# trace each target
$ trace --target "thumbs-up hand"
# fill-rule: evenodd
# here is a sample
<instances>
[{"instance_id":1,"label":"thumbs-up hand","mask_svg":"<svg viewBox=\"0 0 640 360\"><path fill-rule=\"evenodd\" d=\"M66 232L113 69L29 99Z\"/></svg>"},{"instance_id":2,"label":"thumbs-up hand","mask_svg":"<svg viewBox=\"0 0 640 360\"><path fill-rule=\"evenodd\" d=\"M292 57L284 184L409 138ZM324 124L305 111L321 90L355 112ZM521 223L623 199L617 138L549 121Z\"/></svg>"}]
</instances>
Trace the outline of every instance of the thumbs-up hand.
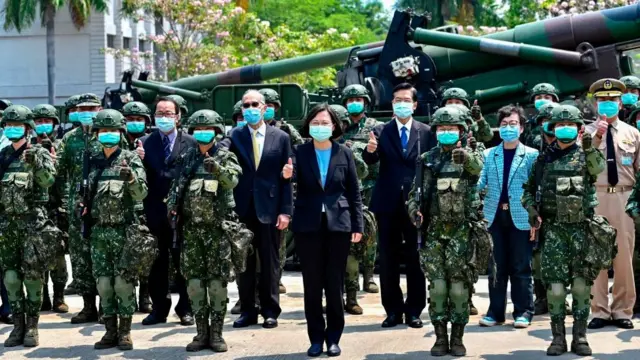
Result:
<instances>
[{"instance_id":1,"label":"thumbs-up hand","mask_svg":"<svg viewBox=\"0 0 640 360\"><path fill-rule=\"evenodd\" d=\"M143 147L143 145L140 139L137 139L136 142L136 152L142 161L143 160L144 160L145 155L145 151Z\"/></svg>"},{"instance_id":2,"label":"thumbs-up hand","mask_svg":"<svg viewBox=\"0 0 640 360\"><path fill-rule=\"evenodd\" d=\"M456 148L453 150L452 154L453 162L456 164L464 164L468 157L468 154L466 150L461 147L461 143L460 140L457 144Z\"/></svg>"},{"instance_id":3,"label":"thumbs-up hand","mask_svg":"<svg viewBox=\"0 0 640 360\"><path fill-rule=\"evenodd\" d=\"M119 176L120 180L125 181L131 182L134 179L132 170L128 165L127 161L123 160L120 167L120 172Z\"/></svg>"},{"instance_id":4,"label":"thumbs-up hand","mask_svg":"<svg viewBox=\"0 0 640 360\"><path fill-rule=\"evenodd\" d=\"M378 143L374 133L372 130L369 134L369 140L367 146L367 152L372 153L376 151Z\"/></svg>"},{"instance_id":5,"label":"thumbs-up hand","mask_svg":"<svg viewBox=\"0 0 640 360\"><path fill-rule=\"evenodd\" d=\"M470 131L468 135L468 139L469 147L474 151L476 151L477 147L477 141L472 132Z\"/></svg>"},{"instance_id":6,"label":"thumbs-up hand","mask_svg":"<svg viewBox=\"0 0 640 360\"><path fill-rule=\"evenodd\" d=\"M473 106L471 108L471 115L473 119L477 121L483 118L480 106L478 104L478 99L474 100Z\"/></svg>"},{"instance_id":7,"label":"thumbs-up hand","mask_svg":"<svg viewBox=\"0 0 640 360\"><path fill-rule=\"evenodd\" d=\"M42 139L40 143L43 147L51 152L52 148L53 148L53 144L51 140L47 135L46 133L42 135Z\"/></svg>"},{"instance_id":8,"label":"thumbs-up hand","mask_svg":"<svg viewBox=\"0 0 640 360\"><path fill-rule=\"evenodd\" d=\"M206 171L213 174L217 172L219 168L219 166L215 159L211 157L210 156L208 152L205 153L205 158L203 161L203 166L205 170Z\"/></svg>"},{"instance_id":9,"label":"thumbs-up hand","mask_svg":"<svg viewBox=\"0 0 640 360\"><path fill-rule=\"evenodd\" d=\"M282 175L284 179L290 179L293 175L293 163L291 158L289 158L287 164L285 164L282 171Z\"/></svg>"}]
</instances>

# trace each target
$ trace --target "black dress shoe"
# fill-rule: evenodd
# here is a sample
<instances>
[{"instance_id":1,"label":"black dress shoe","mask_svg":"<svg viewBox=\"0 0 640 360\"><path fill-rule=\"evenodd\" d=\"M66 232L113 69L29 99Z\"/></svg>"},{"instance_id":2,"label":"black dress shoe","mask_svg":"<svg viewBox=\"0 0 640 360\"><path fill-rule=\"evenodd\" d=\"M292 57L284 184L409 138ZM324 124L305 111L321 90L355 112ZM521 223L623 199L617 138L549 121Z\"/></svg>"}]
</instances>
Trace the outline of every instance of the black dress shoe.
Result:
<instances>
[{"instance_id":1,"label":"black dress shoe","mask_svg":"<svg viewBox=\"0 0 640 360\"><path fill-rule=\"evenodd\" d=\"M402 316L397 316L394 314L389 314L385 320L383 322L381 326L384 328L394 327L402 323Z\"/></svg>"},{"instance_id":2,"label":"black dress shoe","mask_svg":"<svg viewBox=\"0 0 640 360\"><path fill-rule=\"evenodd\" d=\"M341 350L338 344L332 344L328 346L327 355L331 357L340 356L341 352Z\"/></svg>"},{"instance_id":3,"label":"black dress shoe","mask_svg":"<svg viewBox=\"0 0 640 360\"><path fill-rule=\"evenodd\" d=\"M6 324L10 324L10 325L14 324L13 317L11 313L7 313L9 314L1 315L0 316L0 322L2 322Z\"/></svg>"},{"instance_id":4,"label":"black dress shoe","mask_svg":"<svg viewBox=\"0 0 640 360\"><path fill-rule=\"evenodd\" d=\"M276 328L278 325L277 319L270 317L266 317L262 325L263 328L272 329L272 328Z\"/></svg>"},{"instance_id":5,"label":"black dress shoe","mask_svg":"<svg viewBox=\"0 0 640 360\"><path fill-rule=\"evenodd\" d=\"M413 328L422 328L423 326L423 324L420 318L416 316L410 315L406 315L405 323L410 327Z\"/></svg>"},{"instance_id":6,"label":"black dress shoe","mask_svg":"<svg viewBox=\"0 0 640 360\"><path fill-rule=\"evenodd\" d=\"M153 313L151 314L150 314L145 318L143 319L142 324L143 325L153 325L167 322L167 319L165 318L160 318L156 317Z\"/></svg>"},{"instance_id":7,"label":"black dress shoe","mask_svg":"<svg viewBox=\"0 0 640 360\"><path fill-rule=\"evenodd\" d=\"M634 326L631 320L627 319L616 319L618 320L613 320L613 324L619 328L624 329L632 329L635 327Z\"/></svg>"},{"instance_id":8,"label":"black dress shoe","mask_svg":"<svg viewBox=\"0 0 640 360\"><path fill-rule=\"evenodd\" d=\"M194 319L192 315L188 313L183 316L180 317L180 324L183 326L188 326L193 325L195 324Z\"/></svg>"},{"instance_id":9,"label":"black dress shoe","mask_svg":"<svg viewBox=\"0 0 640 360\"><path fill-rule=\"evenodd\" d=\"M319 344L312 344L307 351L307 355L310 357L317 357L321 355L323 351L323 344L321 343Z\"/></svg>"},{"instance_id":10,"label":"black dress shoe","mask_svg":"<svg viewBox=\"0 0 640 360\"><path fill-rule=\"evenodd\" d=\"M594 318L589 322L588 327L588 329L600 329L608 325L610 325L610 320L606 319L598 318Z\"/></svg>"},{"instance_id":11,"label":"black dress shoe","mask_svg":"<svg viewBox=\"0 0 640 360\"><path fill-rule=\"evenodd\" d=\"M252 314L242 313L239 318L234 321L233 326L235 328L242 328L257 324L257 314Z\"/></svg>"}]
</instances>

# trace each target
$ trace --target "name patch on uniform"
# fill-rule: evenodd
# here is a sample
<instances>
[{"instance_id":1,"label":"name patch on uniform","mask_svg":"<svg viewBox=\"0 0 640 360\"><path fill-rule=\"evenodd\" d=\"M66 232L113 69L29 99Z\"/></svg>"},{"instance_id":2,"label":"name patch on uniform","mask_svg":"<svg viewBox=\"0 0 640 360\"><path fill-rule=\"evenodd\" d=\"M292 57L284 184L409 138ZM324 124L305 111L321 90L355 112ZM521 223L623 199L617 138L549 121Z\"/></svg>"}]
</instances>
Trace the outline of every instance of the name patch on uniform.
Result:
<instances>
[{"instance_id":1,"label":"name patch on uniform","mask_svg":"<svg viewBox=\"0 0 640 360\"><path fill-rule=\"evenodd\" d=\"M632 166L633 162L633 158L630 156L626 155L621 157L621 161L622 165L627 166Z\"/></svg>"}]
</instances>

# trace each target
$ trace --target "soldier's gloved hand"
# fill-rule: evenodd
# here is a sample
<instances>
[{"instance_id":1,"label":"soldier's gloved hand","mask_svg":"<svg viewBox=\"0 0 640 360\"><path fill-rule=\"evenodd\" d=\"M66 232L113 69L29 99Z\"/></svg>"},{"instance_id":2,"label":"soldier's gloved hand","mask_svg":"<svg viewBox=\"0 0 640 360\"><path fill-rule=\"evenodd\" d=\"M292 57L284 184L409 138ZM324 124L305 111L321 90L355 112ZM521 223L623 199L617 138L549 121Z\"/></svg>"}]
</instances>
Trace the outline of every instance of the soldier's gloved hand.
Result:
<instances>
[{"instance_id":1,"label":"soldier's gloved hand","mask_svg":"<svg viewBox=\"0 0 640 360\"><path fill-rule=\"evenodd\" d=\"M471 135L472 134L470 131L469 135L470 134L468 138L469 147L474 151L477 149L477 145L478 145L476 138Z\"/></svg>"},{"instance_id":2,"label":"soldier's gloved hand","mask_svg":"<svg viewBox=\"0 0 640 360\"><path fill-rule=\"evenodd\" d=\"M205 170L206 171L210 173L214 173L218 170L218 166L219 166L215 160L206 153L205 158L203 162L203 166Z\"/></svg>"},{"instance_id":3,"label":"soldier's gloved hand","mask_svg":"<svg viewBox=\"0 0 640 360\"><path fill-rule=\"evenodd\" d=\"M464 164L468 157L468 153L465 149L461 148L461 143L459 142L458 141L457 148L453 150L452 155L453 162L456 164Z\"/></svg>"},{"instance_id":4,"label":"soldier's gloved hand","mask_svg":"<svg viewBox=\"0 0 640 360\"><path fill-rule=\"evenodd\" d=\"M345 146L348 146L346 147L351 148L353 144L353 141L349 140L346 140L345 142Z\"/></svg>"},{"instance_id":5,"label":"soldier's gloved hand","mask_svg":"<svg viewBox=\"0 0 640 360\"><path fill-rule=\"evenodd\" d=\"M36 152L35 148L30 148L32 147L28 148L24 151L24 160L26 164L33 165L35 162L36 155L35 157Z\"/></svg>"},{"instance_id":6,"label":"soldier's gloved hand","mask_svg":"<svg viewBox=\"0 0 640 360\"><path fill-rule=\"evenodd\" d=\"M120 180L129 182L133 180L134 179L132 170L128 165L126 161L127 160L123 160L120 169L119 178Z\"/></svg>"},{"instance_id":7,"label":"soldier's gloved hand","mask_svg":"<svg viewBox=\"0 0 640 360\"><path fill-rule=\"evenodd\" d=\"M532 206L527 209L528 214L528 218L530 226L534 228L539 228L542 222L542 220L539 215L538 211L535 209L536 208Z\"/></svg>"},{"instance_id":8,"label":"soldier's gloved hand","mask_svg":"<svg viewBox=\"0 0 640 360\"><path fill-rule=\"evenodd\" d=\"M40 142L43 147L49 151L51 151L53 147L53 144L51 140L47 135L46 133L44 134L43 134L41 142Z\"/></svg>"},{"instance_id":9,"label":"soldier's gloved hand","mask_svg":"<svg viewBox=\"0 0 640 360\"><path fill-rule=\"evenodd\" d=\"M582 135L581 143L582 145L583 150L588 150L592 148L592 145L593 139L591 134L585 131Z\"/></svg>"},{"instance_id":10,"label":"soldier's gloved hand","mask_svg":"<svg viewBox=\"0 0 640 360\"><path fill-rule=\"evenodd\" d=\"M474 120L478 121L482 119L482 114L480 106L478 105L478 101L474 99L474 103L472 107L471 108L471 116Z\"/></svg>"}]
</instances>

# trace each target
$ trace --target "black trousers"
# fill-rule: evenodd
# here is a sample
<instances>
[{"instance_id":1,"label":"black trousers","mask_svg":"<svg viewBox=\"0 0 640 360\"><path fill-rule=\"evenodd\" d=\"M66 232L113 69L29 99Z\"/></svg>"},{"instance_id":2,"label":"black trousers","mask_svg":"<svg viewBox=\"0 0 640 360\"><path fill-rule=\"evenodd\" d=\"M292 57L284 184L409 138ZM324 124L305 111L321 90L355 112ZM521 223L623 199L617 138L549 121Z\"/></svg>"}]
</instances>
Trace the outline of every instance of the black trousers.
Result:
<instances>
[{"instance_id":1,"label":"black trousers","mask_svg":"<svg viewBox=\"0 0 640 360\"><path fill-rule=\"evenodd\" d=\"M326 341L328 345L339 343L345 324L343 302L343 291L344 277L350 246L351 233L339 232L331 232L327 230L326 219L324 215L320 231L311 233L294 233L295 248L299 258L302 271L304 292L304 307L309 339L312 344L321 344ZM323 290L326 298L326 330L322 306Z\"/></svg>"},{"instance_id":2,"label":"black trousers","mask_svg":"<svg viewBox=\"0 0 640 360\"><path fill-rule=\"evenodd\" d=\"M176 314L181 317L191 312L191 309L188 296L186 289L186 282L180 271L180 249L172 249L173 245L173 232L168 223L157 228L151 229L152 233L158 238L158 244L159 254L152 267L148 280L149 288L149 292L153 305L153 313L156 318L164 318L168 317L172 303L171 296L169 289L169 261L173 262L174 269L176 269L175 284L178 289L180 297L175 309Z\"/></svg>"},{"instance_id":3,"label":"black trousers","mask_svg":"<svg viewBox=\"0 0 640 360\"><path fill-rule=\"evenodd\" d=\"M265 318L269 317L277 319L281 312L279 301L279 279L280 263L279 252L280 240L279 231L274 224L264 224L260 222L254 212L250 216L240 220L255 234L252 243L254 251L248 255L247 260L246 271L238 275L238 287L241 304L241 310L243 314L252 314L256 312L255 296L256 286L256 255L260 257L260 279L258 282L258 295L260 302L261 313Z\"/></svg>"},{"instance_id":4,"label":"black trousers","mask_svg":"<svg viewBox=\"0 0 640 360\"><path fill-rule=\"evenodd\" d=\"M411 222L407 212L403 205L399 205L394 213L375 214L379 230L378 236L379 246L380 274L381 296L382 304L388 316L392 314L397 316L405 314L419 317L426 305L426 280L420 266L419 257L417 249L417 229ZM400 265L404 261L406 268L407 290L406 302L400 285Z\"/></svg>"}]
</instances>

